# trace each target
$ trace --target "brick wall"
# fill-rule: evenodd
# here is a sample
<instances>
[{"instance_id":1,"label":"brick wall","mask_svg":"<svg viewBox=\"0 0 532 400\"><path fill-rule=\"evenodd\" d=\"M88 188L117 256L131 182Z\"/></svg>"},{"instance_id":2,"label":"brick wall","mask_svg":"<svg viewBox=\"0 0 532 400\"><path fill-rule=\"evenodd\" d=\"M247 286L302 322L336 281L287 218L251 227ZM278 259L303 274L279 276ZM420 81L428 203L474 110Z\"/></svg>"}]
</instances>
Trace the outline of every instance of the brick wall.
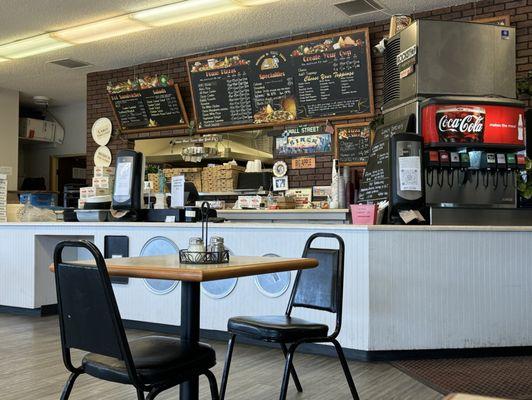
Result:
<instances>
[{"instance_id":1,"label":"brick wall","mask_svg":"<svg viewBox=\"0 0 532 400\"><path fill-rule=\"evenodd\" d=\"M93 155L97 147L92 139L90 129L95 120L104 116L111 117L113 114L106 93L106 86L109 81L123 81L148 74L167 74L179 84L185 105L190 117L192 106L186 71L185 56L174 59L144 64L115 70L92 73L87 76L87 159L88 175L92 175ZM504 15L511 15L511 23L517 30L517 68L518 78L527 74L532 68L532 0L482 0L458 6L443 8L416 14L416 18L422 18L448 20L467 20ZM331 180L332 156L317 156L316 161L316 169L290 171L290 187L308 187L316 185L329 185ZM185 134L186 130L167 130L157 132L130 134L125 137L113 138L109 144L113 157L119 149L133 148L133 140L140 139L166 137ZM382 103L383 75L383 56L372 56L374 92L376 111ZM349 26L325 32L330 33L356 28L369 27L371 46L379 42L390 28L387 20L355 26ZM272 41L227 49L231 51L264 44L272 44L305 38L322 32L312 34L295 36ZM523 99L531 106L530 99ZM345 120L336 123L346 123L351 121ZM116 119L113 126L118 126Z\"/></svg>"}]
</instances>

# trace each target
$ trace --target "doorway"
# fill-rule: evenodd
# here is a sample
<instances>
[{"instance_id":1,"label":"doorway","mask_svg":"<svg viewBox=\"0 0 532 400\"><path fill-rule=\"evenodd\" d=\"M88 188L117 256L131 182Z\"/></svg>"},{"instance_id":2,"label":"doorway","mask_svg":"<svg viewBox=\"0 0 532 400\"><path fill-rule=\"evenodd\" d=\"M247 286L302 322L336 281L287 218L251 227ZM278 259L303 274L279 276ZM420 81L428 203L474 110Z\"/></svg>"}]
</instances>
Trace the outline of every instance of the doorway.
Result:
<instances>
[{"instance_id":1,"label":"doorway","mask_svg":"<svg viewBox=\"0 0 532 400\"><path fill-rule=\"evenodd\" d=\"M50 163L50 190L55 191L59 193L59 204L63 205L64 194L65 186L68 185L75 188L86 186L86 155L70 155L68 156L51 156Z\"/></svg>"}]
</instances>

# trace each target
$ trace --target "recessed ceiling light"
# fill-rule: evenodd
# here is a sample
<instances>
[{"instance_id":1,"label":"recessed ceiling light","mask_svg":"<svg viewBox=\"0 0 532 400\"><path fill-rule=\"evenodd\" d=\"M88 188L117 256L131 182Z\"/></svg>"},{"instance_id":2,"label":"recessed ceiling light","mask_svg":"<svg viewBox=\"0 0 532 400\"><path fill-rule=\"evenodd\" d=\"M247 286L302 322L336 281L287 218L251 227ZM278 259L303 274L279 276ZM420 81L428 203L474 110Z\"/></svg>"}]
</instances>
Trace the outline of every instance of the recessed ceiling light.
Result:
<instances>
[{"instance_id":1,"label":"recessed ceiling light","mask_svg":"<svg viewBox=\"0 0 532 400\"><path fill-rule=\"evenodd\" d=\"M110 38L136 32L142 31L150 28L150 27L132 19L127 16L117 17L86 24L79 26L65 29L52 33L52 36L58 39L75 44L82 44Z\"/></svg>"},{"instance_id":2,"label":"recessed ceiling light","mask_svg":"<svg viewBox=\"0 0 532 400\"><path fill-rule=\"evenodd\" d=\"M131 14L131 18L151 26L163 26L185 21L202 17L221 13L236 10L243 6L232 0L189 0L141 11Z\"/></svg>"},{"instance_id":3,"label":"recessed ceiling light","mask_svg":"<svg viewBox=\"0 0 532 400\"><path fill-rule=\"evenodd\" d=\"M48 34L45 34L37 36L2 45L0 45L0 58L17 59L35 55L71 46L72 44L60 41L55 39Z\"/></svg>"}]
</instances>

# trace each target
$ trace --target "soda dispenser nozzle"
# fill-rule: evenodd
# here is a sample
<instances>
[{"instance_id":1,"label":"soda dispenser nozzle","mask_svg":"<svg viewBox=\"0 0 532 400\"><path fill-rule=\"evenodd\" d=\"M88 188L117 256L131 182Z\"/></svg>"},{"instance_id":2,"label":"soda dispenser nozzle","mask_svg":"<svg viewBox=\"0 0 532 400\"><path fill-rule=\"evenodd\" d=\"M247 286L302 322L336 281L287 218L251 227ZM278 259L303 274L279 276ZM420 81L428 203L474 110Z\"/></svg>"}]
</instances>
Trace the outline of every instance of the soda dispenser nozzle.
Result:
<instances>
[{"instance_id":1,"label":"soda dispenser nozzle","mask_svg":"<svg viewBox=\"0 0 532 400\"><path fill-rule=\"evenodd\" d=\"M432 187L434 182L434 170L438 168L439 168L440 164L439 163L439 156L438 151L433 150L426 152L426 160L427 172L426 183L428 187Z\"/></svg>"},{"instance_id":2,"label":"soda dispenser nozzle","mask_svg":"<svg viewBox=\"0 0 532 400\"><path fill-rule=\"evenodd\" d=\"M483 183L486 189L489 185L489 180L490 174L494 180L495 188L498 183L499 182L495 182L495 181L497 175L496 172L497 162L496 155L493 153L486 153L486 171L487 171L483 178Z\"/></svg>"},{"instance_id":3,"label":"soda dispenser nozzle","mask_svg":"<svg viewBox=\"0 0 532 400\"><path fill-rule=\"evenodd\" d=\"M465 153L459 153L460 161L460 170L462 171L463 175L463 176L460 180L460 184L463 186L467 182L468 178L468 171L471 165L469 153L463 152Z\"/></svg>"},{"instance_id":4,"label":"soda dispenser nozzle","mask_svg":"<svg viewBox=\"0 0 532 400\"><path fill-rule=\"evenodd\" d=\"M494 185L495 190L498 186L499 175L503 176L502 177L504 187L508 186L507 174L507 170L508 166L507 167L506 155L503 153L498 153L496 154L497 166L497 171L495 172Z\"/></svg>"},{"instance_id":5,"label":"soda dispenser nozzle","mask_svg":"<svg viewBox=\"0 0 532 400\"><path fill-rule=\"evenodd\" d=\"M450 157L449 152L448 152L444 150L439 150L439 155L440 169L438 172L438 177L437 181L439 188L443 187L443 182L444 178L443 171L447 169L448 177L448 183L449 181L449 169L451 164L450 163Z\"/></svg>"}]
</instances>

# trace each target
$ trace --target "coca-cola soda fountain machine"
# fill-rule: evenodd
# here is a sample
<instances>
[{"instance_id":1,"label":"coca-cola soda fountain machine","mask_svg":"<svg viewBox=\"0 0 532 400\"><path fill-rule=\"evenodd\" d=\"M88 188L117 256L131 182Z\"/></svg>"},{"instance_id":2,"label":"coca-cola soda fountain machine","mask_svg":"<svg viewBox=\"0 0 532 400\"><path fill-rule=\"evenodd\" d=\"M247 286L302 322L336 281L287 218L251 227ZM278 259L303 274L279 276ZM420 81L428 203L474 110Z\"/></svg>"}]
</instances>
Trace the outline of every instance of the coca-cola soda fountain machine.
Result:
<instances>
[{"instance_id":1,"label":"coca-cola soda fountain machine","mask_svg":"<svg viewBox=\"0 0 532 400\"><path fill-rule=\"evenodd\" d=\"M525 168L525 105L516 99L515 29L510 27L462 22L420 20L389 39L384 52L384 102L383 106L384 124L388 125L407 118L415 118L415 132L423 137L425 182L424 187L426 204L430 209L431 224L516 224L532 224L532 214L518 210L518 197L515 178L518 171Z\"/></svg>"},{"instance_id":2,"label":"coca-cola soda fountain machine","mask_svg":"<svg viewBox=\"0 0 532 400\"><path fill-rule=\"evenodd\" d=\"M443 97L431 98L421 102L420 122L425 152L425 186L426 204L432 208L432 223L445 222L460 222L467 218L481 218L472 214L472 210L515 209L517 205L516 174L525 167L526 163L524 154L525 146L524 108L522 103L516 100L496 98Z\"/></svg>"}]
</instances>

